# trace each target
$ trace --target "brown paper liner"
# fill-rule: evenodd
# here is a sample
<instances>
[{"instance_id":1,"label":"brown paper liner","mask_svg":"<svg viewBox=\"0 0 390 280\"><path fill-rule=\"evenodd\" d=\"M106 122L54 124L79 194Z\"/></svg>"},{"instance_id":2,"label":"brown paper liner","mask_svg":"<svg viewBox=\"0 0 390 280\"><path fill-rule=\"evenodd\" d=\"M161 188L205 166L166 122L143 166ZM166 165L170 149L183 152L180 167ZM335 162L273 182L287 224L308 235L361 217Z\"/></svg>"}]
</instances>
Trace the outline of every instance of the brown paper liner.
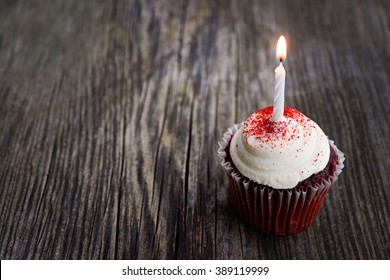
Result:
<instances>
[{"instance_id":1,"label":"brown paper liner","mask_svg":"<svg viewBox=\"0 0 390 280\"><path fill-rule=\"evenodd\" d=\"M331 153L329 162L323 171L313 175L301 182L295 187L291 189L277 189L264 185L259 184L242 175L236 168L231 160L229 150L230 142L235 132L240 128L242 124L236 124L228 129L223 135L222 141L218 142L219 146L218 153L229 180L229 191L234 206L239 217L248 224L260 231L269 234L282 235L293 234L303 230L310 226L318 213L331 185L336 181L344 166L344 155L336 146L332 140L329 140Z\"/></svg>"}]
</instances>

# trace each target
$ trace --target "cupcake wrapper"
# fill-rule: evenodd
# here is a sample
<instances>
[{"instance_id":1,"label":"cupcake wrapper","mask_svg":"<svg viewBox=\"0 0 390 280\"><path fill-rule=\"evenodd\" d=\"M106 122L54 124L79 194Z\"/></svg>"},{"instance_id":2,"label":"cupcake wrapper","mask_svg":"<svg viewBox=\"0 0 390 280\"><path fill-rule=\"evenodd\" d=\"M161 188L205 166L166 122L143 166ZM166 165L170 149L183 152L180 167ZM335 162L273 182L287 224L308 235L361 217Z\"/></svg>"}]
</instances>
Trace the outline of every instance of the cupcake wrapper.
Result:
<instances>
[{"instance_id":1,"label":"cupcake wrapper","mask_svg":"<svg viewBox=\"0 0 390 280\"><path fill-rule=\"evenodd\" d=\"M257 183L243 176L233 165L226 151L234 134L243 124L235 124L226 131L223 135L222 141L219 142L218 156L220 157L229 180L229 192L238 216L248 224L265 233L280 235L292 234L303 230L310 226L317 215L328 191L331 185L336 181L344 166L345 155L337 148L332 140L329 140L330 147L337 156L337 162L333 173L328 175L318 182L303 188L298 187L290 189L276 189L263 185Z\"/></svg>"}]
</instances>

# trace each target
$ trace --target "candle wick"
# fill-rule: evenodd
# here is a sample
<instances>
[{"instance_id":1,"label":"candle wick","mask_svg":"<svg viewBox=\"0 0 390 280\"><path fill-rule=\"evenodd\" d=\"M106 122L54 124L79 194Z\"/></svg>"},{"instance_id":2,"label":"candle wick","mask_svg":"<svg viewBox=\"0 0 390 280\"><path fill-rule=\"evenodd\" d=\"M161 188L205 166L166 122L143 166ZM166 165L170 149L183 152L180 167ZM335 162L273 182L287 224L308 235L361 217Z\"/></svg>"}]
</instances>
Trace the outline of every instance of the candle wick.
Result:
<instances>
[{"instance_id":1,"label":"candle wick","mask_svg":"<svg viewBox=\"0 0 390 280\"><path fill-rule=\"evenodd\" d=\"M281 57L279 59L281 64L283 62L283 58Z\"/></svg>"}]
</instances>

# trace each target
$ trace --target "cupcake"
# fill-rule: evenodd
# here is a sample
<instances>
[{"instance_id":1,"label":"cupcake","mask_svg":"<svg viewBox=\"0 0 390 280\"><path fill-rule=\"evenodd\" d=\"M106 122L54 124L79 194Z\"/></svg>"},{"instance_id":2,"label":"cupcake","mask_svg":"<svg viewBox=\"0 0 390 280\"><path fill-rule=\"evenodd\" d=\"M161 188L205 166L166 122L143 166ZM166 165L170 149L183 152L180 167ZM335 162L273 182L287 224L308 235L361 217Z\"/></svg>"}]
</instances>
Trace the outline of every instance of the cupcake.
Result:
<instances>
[{"instance_id":1,"label":"cupcake","mask_svg":"<svg viewBox=\"0 0 390 280\"><path fill-rule=\"evenodd\" d=\"M331 185L336 181L343 168L344 155L324 133L316 123L297 110L285 106L281 121L274 121L272 117L273 107L271 106L258 110L243 123L232 126L224 134L219 144L218 154L229 179L229 192L238 216L247 223L260 231L268 234L283 235L292 234L303 230L310 226L318 213Z\"/></svg>"}]
</instances>

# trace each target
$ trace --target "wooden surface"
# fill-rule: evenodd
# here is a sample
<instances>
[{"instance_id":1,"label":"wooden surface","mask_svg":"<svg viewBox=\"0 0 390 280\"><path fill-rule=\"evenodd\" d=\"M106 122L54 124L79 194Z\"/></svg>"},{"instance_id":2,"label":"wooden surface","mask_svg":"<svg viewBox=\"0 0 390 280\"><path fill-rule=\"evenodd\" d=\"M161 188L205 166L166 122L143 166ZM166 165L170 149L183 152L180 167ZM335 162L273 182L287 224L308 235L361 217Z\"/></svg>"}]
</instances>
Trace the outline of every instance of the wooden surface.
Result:
<instances>
[{"instance_id":1,"label":"wooden surface","mask_svg":"<svg viewBox=\"0 0 390 280\"><path fill-rule=\"evenodd\" d=\"M267 1L242 0L236 1L77 1L0 1L0 259L390 259L390 146L389 142L390 102L390 2L386 0L356 1ZM227 193L227 180L216 153L217 143L228 126L244 120L256 109L272 104L273 96L276 40L282 32L288 40L286 104L296 108L316 121L346 155L346 166L339 180L332 188L315 222L308 230L292 236L280 237L262 235L245 226L235 215Z\"/></svg>"}]
</instances>

